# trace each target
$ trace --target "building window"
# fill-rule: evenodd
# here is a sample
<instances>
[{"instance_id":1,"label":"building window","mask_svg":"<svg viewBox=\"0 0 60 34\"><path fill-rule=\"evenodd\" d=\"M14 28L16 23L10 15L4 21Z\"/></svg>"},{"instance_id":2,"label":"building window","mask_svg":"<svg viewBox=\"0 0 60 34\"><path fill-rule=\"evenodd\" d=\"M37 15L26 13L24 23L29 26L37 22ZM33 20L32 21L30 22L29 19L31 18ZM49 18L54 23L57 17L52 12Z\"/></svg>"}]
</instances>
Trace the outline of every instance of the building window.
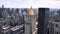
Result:
<instances>
[{"instance_id":1,"label":"building window","mask_svg":"<svg viewBox=\"0 0 60 34\"><path fill-rule=\"evenodd\" d=\"M58 34L58 32L56 33Z\"/></svg>"},{"instance_id":2,"label":"building window","mask_svg":"<svg viewBox=\"0 0 60 34\"><path fill-rule=\"evenodd\" d=\"M58 34L58 32L55 32L55 34Z\"/></svg>"},{"instance_id":3,"label":"building window","mask_svg":"<svg viewBox=\"0 0 60 34\"><path fill-rule=\"evenodd\" d=\"M58 28L58 24L56 24L57 29Z\"/></svg>"}]
</instances>

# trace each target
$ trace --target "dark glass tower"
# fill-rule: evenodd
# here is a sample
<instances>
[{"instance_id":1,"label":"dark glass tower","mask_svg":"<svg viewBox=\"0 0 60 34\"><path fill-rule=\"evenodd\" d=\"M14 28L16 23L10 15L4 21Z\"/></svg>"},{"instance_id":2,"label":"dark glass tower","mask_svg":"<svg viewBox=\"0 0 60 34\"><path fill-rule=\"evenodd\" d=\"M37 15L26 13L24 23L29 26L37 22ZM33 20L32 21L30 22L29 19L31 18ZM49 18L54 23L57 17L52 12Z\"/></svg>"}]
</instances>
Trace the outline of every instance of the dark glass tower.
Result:
<instances>
[{"instance_id":1,"label":"dark glass tower","mask_svg":"<svg viewBox=\"0 0 60 34\"><path fill-rule=\"evenodd\" d=\"M0 8L0 18L2 18L2 8Z\"/></svg>"},{"instance_id":2,"label":"dark glass tower","mask_svg":"<svg viewBox=\"0 0 60 34\"><path fill-rule=\"evenodd\" d=\"M48 29L49 17L49 8L39 8L38 11L38 34L47 34Z\"/></svg>"}]
</instances>

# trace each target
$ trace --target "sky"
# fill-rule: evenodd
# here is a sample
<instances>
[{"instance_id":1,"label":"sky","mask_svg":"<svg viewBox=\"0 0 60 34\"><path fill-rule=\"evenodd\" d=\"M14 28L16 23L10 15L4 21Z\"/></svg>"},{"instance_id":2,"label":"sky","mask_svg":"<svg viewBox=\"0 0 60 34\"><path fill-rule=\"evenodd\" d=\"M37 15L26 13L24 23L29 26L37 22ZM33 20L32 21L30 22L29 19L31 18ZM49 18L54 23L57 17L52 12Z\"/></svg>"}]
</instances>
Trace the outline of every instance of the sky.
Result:
<instances>
[{"instance_id":1,"label":"sky","mask_svg":"<svg viewBox=\"0 0 60 34\"><path fill-rule=\"evenodd\" d=\"M0 8L3 4L5 8L30 8L32 6L34 8L44 7L53 8L60 8L60 0L0 0Z\"/></svg>"}]
</instances>

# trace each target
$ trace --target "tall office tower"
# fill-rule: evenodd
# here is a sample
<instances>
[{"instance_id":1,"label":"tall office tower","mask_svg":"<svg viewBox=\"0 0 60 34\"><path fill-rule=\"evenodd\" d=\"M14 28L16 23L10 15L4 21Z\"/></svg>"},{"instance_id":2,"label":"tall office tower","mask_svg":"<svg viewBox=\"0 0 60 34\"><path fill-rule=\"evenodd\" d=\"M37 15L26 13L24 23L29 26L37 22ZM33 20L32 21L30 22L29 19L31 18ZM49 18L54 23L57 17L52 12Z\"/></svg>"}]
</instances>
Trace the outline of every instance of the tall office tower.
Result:
<instances>
[{"instance_id":1,"label":"tall office tower","mask_svg":"<svg viewBox=\"0 0 60 34\"><path fill-rule=\"evenodd\" d=\"M2 8L0 8L0 18L2 18Z\"/></svg>"},{"instance_id":2,"label":"tall office tower","mask_svg":"<svg viewBox=\"0 0 60 34\"><path fill-rule=\"evenodd\" d=\"M39 11L38 14L38 34L47 34L48 29L49 17L49 8L39 8L38 11Z\"/></svg>"},{"instance_id":3,"label":"tall office tower","mask_svg":"<svg viewBox=\"0 0 60 34\"><path fill-rule=\"evenodd\" d=\"M32 9L32 7L31 7L28 13L27 18L27 22L25 24L25 34L35 34L36 32L36 17Z\"/></svg>"}]
</instances>

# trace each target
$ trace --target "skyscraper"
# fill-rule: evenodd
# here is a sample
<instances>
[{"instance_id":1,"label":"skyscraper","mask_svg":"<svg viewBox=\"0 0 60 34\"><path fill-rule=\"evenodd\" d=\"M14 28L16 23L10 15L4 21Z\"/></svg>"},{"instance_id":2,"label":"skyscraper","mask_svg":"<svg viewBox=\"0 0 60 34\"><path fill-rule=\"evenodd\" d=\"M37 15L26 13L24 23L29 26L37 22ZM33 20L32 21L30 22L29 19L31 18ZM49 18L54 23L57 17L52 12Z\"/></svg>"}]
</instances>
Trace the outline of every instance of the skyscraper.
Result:
<instances>
[{"instance_id":1,"label":"skyscraper","mask_svg":"<svg viewBox=\"0 0 60 34\"><path fill-rule=\"evenodd\" d=\"M27 18L27 22L25 24L25 34L35 34L36 32L36 17L33 10L32 11L32 7L31 7L28 13Z\"/></svg>"},{"instance_id":2,"label":"skyscraper","mask_svg":"<svg viewBox=\"0 0 60 34\"><path fill-rule=\"evenodd\" d=\"M39 10L38 15L38 34L47 34L48 29L49 17L49 8L39 8L38 12Z\"/></svg>"},{"instance_id":3,"label":"skyscraper","mask_svg":"<svg viewBox=\"0 0 60 34\"><path fill-rule=\"evenodd\" d=\"M2 8L0 8L0 19L2 16Z\"/></svg>"}]
</instances>

